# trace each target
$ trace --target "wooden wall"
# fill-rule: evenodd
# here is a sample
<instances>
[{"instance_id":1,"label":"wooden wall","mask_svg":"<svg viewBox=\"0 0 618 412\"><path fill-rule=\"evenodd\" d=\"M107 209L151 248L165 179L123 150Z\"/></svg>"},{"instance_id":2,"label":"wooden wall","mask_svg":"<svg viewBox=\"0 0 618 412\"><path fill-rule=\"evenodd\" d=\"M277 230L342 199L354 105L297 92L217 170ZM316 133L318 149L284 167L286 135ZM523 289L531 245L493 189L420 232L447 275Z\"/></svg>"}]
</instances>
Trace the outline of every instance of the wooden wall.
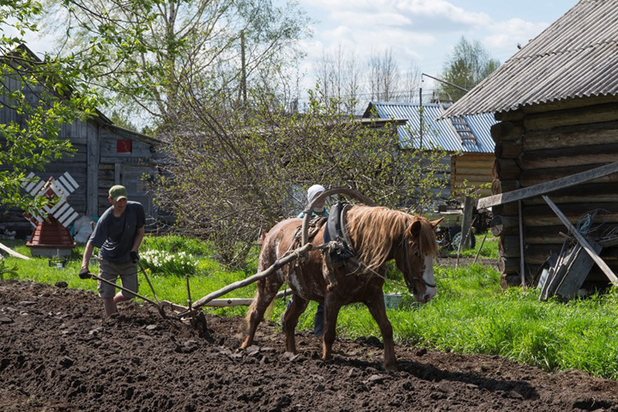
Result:
<instances>
[{"instance_id":1,"label":"wooden wall","mask_svg":"<svg viewBox=\"0 0 618 412\"><path fill-rule=\"evenodd\" d=\"M541 105L497 115L501 122L492 127L492 136L496 143L496 157L493 168L492 194L498 194L564 177L618 160L618 105L612 102L588 105L585 98L560 104ZM618 229L618 173L548 194L573 224L596 208L600 210L596 221L604 223L595 234ZM527 280L531 281L542 263L553 253L560 253L564 240L560 233L566 233L566 229L540 196L522 200L525 273ZM519 219L517 202L493 207L494 221L492 231L500 237L501 266L504 284L520 284L520 268ZM618 272L618 248L611 248L602 251L601 255L614 272ZM606 282L604 275L595 267L589 276L588 281Z\"/></svg>"},{"instance_id":2,"label":"wooden wall","mask_svg":"<svg viewBox=\"0 0 618 412\"><path fill-rule=\"evenodd\" d=\"M451 174L451 191L453 198L461 195L460 191L464 184L466 188L478 188L480 196L483 197L491 195L491 190L489 186L492 181L492 168L494 157L494 153L479 153L469 152L461 155L452 157Z\"/></svg>"}]
</instances>

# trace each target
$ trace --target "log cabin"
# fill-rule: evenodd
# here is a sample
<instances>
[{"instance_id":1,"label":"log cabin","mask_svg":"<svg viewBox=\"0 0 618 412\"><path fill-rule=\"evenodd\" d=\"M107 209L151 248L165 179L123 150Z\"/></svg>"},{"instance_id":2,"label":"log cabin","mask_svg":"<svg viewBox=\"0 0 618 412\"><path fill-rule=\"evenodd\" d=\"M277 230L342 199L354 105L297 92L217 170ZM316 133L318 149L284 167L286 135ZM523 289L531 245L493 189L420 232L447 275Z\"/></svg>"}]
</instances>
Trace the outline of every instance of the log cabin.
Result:
<instances>
[{"instance_id":1,"label":"log cabin","mask_svg":"<svg viewBox=\"0 0 618 412\"><path fill-rule=\"evenodd\" d=\"M492 194L499 194L548 182L618 161L618 77L617 64L618 30L615 22L618 17L618 2L609 0L581 0L574 7L521 49L444 113L443 117L494 113L498 123L491 128L491 135L495 142L495 156L492 169ZM533 284L541 266L551 254L560 252L564 241L565 227L541 196L534 196L520 201L501 204L493 207L494 221L492 231L500 237L500 264L504 286L520 284L522 280ZM599 236L614 232L618 226L618 174L615 173L547 194L574 225L598 211L591 236ZM614 272L618 272L618 247L602 249L601 257ZM595 265L586 280L590 283L607 283L607 279Z\"/></svg>"}]
</instances>

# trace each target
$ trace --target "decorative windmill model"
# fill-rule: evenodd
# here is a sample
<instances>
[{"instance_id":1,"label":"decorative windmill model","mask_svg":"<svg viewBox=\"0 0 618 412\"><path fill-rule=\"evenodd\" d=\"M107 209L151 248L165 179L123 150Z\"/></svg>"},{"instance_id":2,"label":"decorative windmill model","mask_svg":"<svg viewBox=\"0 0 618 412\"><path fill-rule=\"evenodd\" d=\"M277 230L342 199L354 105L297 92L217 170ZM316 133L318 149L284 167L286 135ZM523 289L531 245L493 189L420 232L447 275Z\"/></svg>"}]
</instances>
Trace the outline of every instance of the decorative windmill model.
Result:
<instances>
[{"instance_id":1,"label":"decorative windmill model","mask_svg":"<svg viewBox=\"0 0 618 412\"><path fill-rule=\"evenodd\" d=\"M67 171L61 177L56 180L51 176L47 181L43 181L33 173L29 174L22 185L27 192L36 197L45 196L49 203L33 214L24 213L24 217L33 225L34 229L31 239L26 245L31 248L32 256L68 256L76 245L71 236L68 228L79 215L67 202L67 197L79 186Z\"/></svg>"}]
</instances>

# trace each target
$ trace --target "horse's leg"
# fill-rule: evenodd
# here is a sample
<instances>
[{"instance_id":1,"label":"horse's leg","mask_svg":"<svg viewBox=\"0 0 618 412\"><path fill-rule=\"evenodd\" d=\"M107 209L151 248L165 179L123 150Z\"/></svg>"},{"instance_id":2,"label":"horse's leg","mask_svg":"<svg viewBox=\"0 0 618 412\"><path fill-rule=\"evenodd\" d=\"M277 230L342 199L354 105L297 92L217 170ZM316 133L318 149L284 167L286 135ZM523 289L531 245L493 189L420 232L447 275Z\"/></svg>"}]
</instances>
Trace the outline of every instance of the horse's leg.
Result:
<instances>
[{"instance_id":1,"label":"horse's leg","mask_svg":"<svg viewBox=\"0 0 618 412\"><path fill-rule=\"evenodd\" d=\"M394 349L393 331L392 326L386 314L386 309L383 294L380 290L372 300L365 302L369 310L379 327L383 338L384 348L384 366L386 370L397 370L397 361Z\"/></svg>"},{"instance_id":2,"label":"horse's leg","mask_svg":"<svg viewBox=\"0 0 618 412\"><path fill-rule=\"evenodd\" d=\"M324 324L322 360L328 360L332 358L332 346L335 340L336 334L336 325L338 314L342 305L341 304L333 292L327 292L326 294L324 306Z\"/></svg>"},{"instance_id":3,"label":"horse's leg","mask_svg":"<svg viewBox=\"0 0 618 412\"><path fill-rule=\"evenodd\" d=\"M283 282L278 275L274 274L265 279L258 281L257 286L257 293L247 313L246 319L248 326L247 335L240 349L244 349L252 345L257 328L263 317L266 310L273 300Z\"/></svg>"},{"instance_id":4,"label":"horse's leg","mask_svg":"<svg viewBox=\"0 0 618 412\"><path fill-rule=\"evenodd\" d=\"M298 295L294 293L290 306L286 310L284 314L284 330L286 337L286 352L296 353L295 342L295 331L300 315L305 311L308 304L308 300L302 298Z\"/></svg>"}]
</instances>

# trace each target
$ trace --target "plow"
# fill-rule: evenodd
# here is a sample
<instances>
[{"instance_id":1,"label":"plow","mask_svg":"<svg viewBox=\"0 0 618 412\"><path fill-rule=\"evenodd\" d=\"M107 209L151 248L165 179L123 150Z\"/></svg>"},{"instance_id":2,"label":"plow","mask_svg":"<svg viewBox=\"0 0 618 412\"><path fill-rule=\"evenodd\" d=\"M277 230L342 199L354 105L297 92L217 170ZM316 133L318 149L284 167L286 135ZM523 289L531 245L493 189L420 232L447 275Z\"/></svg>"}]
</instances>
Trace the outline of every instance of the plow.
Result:
<instances>
[{"instance_id":1,"label":"plow","mask_svg":"<svg viewBox=\"0 0 618 412\"><path fill-rule=\"evenodd\" d=\"M145 278L153 294L154 300L139 293L127 289L115 283L90 273L83 277L97 280L108 284L116 288L129 293L143 300L156 308L161 317L167 319L188 320L190 324L199 334L206 333L207 329L206 317L201 309L206 306L215 307L246 305L251 305L253 298L238 298L218 299L237 289L245 287L269 276L279 269L303 257L316 247L309 242L309 229L311 218L310 212L315 205L331 196L344 196L355 199L367 205L373 205L372 201L354 190L346 188L333 188L322 193L314 198L306 207L300 233L300 246L290 251L284 256L266 269L247 278L230 284L218 290L214 291L195 301L192 300L188 274L186 276L187 298L187 307L167 300L159 300L155 290L142 264L137 260L139 269ZM276 298L291 295L292 291L287 289L277 293Z\"/></svg>"}]
</instances>

